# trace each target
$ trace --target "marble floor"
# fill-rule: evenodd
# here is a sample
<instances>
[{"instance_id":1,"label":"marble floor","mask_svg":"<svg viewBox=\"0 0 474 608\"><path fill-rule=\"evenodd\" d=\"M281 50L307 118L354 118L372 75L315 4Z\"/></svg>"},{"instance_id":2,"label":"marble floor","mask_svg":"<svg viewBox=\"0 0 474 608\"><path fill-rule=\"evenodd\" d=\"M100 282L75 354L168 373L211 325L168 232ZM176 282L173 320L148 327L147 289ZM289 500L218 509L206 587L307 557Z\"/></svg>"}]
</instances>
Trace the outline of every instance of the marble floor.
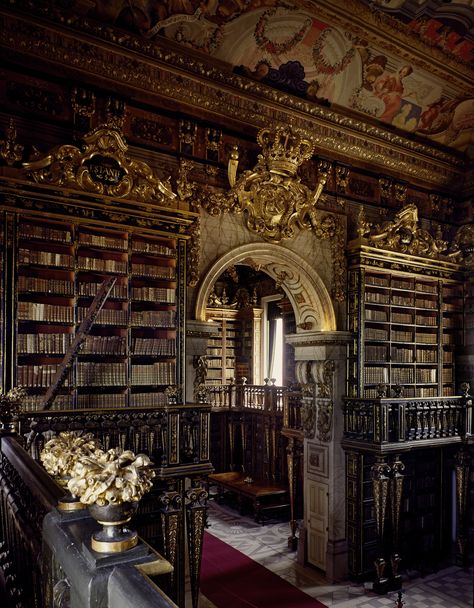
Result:
<instances>
[{"instance_id":1,"label":"marble floor","mask_svg":"<svg viewBox=\"0 0 474 608\"><path fill-rule=\"evenodd\" d=\"M299 565L296 560L296 553L289 550L287 546L287 540L289 532L288 523L268 523L264 526L257 524L249 517L241 517L235 510L210 500L208 520L209 524L208 531L296 586L328 607L347 608L396 608L397 592L391 592L383 597L371 592L370 584L358 584L350 582L336 585L329 584L317 570ZM403 608L473 608L473 569L465 570L453 566L422 578L415 572L403 573ZM201 595L199 608L214 608L212 603Z\"/></svg>"}]
</instances>

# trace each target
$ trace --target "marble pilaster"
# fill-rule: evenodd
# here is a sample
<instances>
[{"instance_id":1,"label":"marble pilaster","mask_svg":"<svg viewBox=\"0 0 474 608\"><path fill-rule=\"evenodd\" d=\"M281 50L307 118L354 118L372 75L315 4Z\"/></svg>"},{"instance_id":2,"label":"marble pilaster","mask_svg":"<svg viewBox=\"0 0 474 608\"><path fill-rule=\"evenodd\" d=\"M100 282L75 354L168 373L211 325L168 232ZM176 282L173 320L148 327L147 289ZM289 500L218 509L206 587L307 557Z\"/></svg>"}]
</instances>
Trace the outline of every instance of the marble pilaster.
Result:
<instances>
[{"instance_id":1,"label":"marble pilaster","mask_svg":"<svg viewBox=\"0 0 474 608\"><path fill-rule=\"evenodd\" d=\"M314 421L313 427L307 425L304 452L305 499L304 528L302 534L307 536L308 561L324 569L328 579L334 581L344 579L347 574L347 562L345 512L345 459L341 444L343 433L342 397L345 393L347 345L352 336L349 332L335 331L315 331L289 335L286 339L294 348L298 379L303 385L313 385L313 413L307 418ZM320 557L317 564L311 560L311 552ZM316 513L314 508L315 496L319 502ZM327 492L327 504L324 496ZM313 519L318 519L316 526ZM313 552L310 547L317 547ZM326 546L320 546L325 542Z\"/></svg>"}]
</instances>

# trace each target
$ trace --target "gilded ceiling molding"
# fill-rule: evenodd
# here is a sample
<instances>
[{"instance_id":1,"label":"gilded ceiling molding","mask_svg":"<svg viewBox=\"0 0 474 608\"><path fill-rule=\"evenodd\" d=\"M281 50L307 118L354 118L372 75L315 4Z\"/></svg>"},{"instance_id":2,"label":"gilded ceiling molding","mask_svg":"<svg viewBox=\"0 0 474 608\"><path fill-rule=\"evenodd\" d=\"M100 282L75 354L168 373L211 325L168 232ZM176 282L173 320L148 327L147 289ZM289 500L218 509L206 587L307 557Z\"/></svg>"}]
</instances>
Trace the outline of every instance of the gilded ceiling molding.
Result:
<instances>
[{"instance_id":1,"label":"gilded ceiling molding","mask_svg":"<svg viewBox=\"0 0 474 608\"><path fill-rule=\"evenodd\" d=\"M84 143L82 149L72 145L59 145L44 157L22 165L37 183L73 188L96 194L147 202L169 207L175 205L176 194L172 192L169 182L162 182L153 172L152 168L144 162L131 160L127 155L128 147L123 137L117 130L105 125L97 128L83 137Z\"/></svg>"},{"instance_id":2,"label":"gilded ceiling molding","mask_svg":"<svg viewBox=\"0 0 474 608\"><path fill-rule=\"evenodd\" d=\"M320 149L350 158L352 163L359 161L390 169L436 186L462 184L463 160L459 156L407 139L376 126L367 125L362 119L345 116L329 109L271 88L258 82L253 82L199 60L160 46L157 42L144 40L133 35L94 24L77 20L68 25L72 31L60 33L43 24L26 22L16 15L3 14L0 30L0 43L12 57L25 56L69 69L85 70L99 78L141 91L149 97L150 94L198 107L205 111L262 128L270 122L288 123L311 132L315 143ZM105 49L104 43L77 39L73 27L100 37L115 45ZM258 114L255 109L255 95L259 96ZM183 70L194 74L187 77ZM196 76L201 80L196 87Z\"/></svg>"},{"instance_id":3,"label":"gilded ceiling molding","mask_svg":"<svg viewBox=\"0 0 474 608\"><path fill-rule=\"evenodd\" d=\"M365 214L362 206L358 219L358 233L370 246L418 256L424 256L434 259L450 257L454 260L461 258L459 247L453 247L448 253L448 242L433 236L426 230L419 227L418 210L414 204L409 204L402 208L395 216L393 220L384 222L379 225L373 226L365 220Z\"/></svg>"}]
</instances>

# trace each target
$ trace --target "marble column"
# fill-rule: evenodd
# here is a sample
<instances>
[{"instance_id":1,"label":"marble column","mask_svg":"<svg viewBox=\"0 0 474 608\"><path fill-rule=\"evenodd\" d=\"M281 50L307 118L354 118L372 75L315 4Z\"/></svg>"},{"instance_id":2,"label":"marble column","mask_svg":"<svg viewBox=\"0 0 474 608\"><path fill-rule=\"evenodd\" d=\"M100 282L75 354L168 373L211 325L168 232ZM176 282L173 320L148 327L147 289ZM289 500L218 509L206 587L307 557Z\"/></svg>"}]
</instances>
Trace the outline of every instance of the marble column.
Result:
<instances>
[{"instance_id":1,"label":"marble column","mask_svg":"<svg viewBox=\"0 0 474 608\"><path fill-rule=\"evenodd\" d=\"M303 408L303 423L305 435L304 448L304 515L303 528L300 532L306 539L306 560L325 571L327 578L332 581L344 580L348 573L345 512L345 459L341 444L343 428L342 398L345 394L347 345L351 338L350 332L334 331L306 331L286 336L287 343L294 347L297 377L306 396Z\"/></svg>"}]
</instances>

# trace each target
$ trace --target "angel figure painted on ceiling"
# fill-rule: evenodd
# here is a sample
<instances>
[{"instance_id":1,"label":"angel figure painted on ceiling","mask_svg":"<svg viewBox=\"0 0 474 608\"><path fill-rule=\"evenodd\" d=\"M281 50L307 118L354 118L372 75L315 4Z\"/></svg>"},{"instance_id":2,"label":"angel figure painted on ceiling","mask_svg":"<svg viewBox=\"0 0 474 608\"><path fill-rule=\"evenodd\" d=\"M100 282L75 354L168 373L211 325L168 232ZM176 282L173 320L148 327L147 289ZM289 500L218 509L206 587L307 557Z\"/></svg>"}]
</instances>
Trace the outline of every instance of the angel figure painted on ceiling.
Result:
<instances>
[{"instance_id":1,"label":"angel figure painted on ceiling","mask_svg":"<svg viewBox=\"0 0 474 608\"><path fill-rule=\"evenodd\" d=\"M413 68L409 65L403 65L400 69L393 73L384 71L373 83L373 91L375 95L383 101L385 107L383 112L378 118L383 121L391 123L393 119L400 111L403 97L406 93L404 80L413 73Z\"/></svg>"}]
</instances>

